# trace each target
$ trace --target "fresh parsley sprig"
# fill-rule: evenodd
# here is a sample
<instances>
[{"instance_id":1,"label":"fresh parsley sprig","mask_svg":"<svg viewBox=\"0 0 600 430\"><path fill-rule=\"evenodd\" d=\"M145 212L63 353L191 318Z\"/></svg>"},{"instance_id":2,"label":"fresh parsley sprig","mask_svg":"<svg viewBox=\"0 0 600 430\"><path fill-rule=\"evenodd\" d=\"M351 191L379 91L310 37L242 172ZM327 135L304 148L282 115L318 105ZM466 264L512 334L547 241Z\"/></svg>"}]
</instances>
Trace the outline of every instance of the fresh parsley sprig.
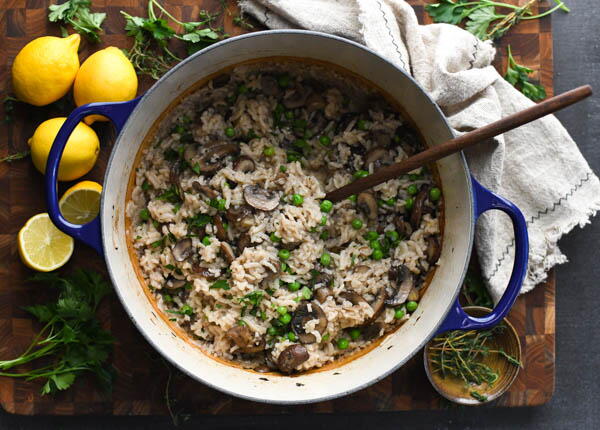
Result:
<instances>
[{"instance_id":1,"label":"fresh parsley sprig","mask_svg":"<svg viewBox=\"0 0 600 430\"><path fill-rule=\"evenodd\" d=\"M466 30L483 40L500 38L513 26L522 20L530 20L542 18L560 9L566 12L570 11L562 0L553 0L557 5L543 13L535 15L531 12L531 8L538 0L530 0L522 6L489 0L478 0L474 1L464 0L438 0L437 3L428 4L425 8L428 13L436 23L447 23L457 25L464 24Z\"/></svg>"},{"instance_id":2,"label":"fresh parsley sprig","mask_svg":"<svg viewBox=\"0 0 600 430\"><path fill-rule=\"evenodd\" d=\"M69 388L80 374L87 372L93 373L102 387L108 391L112 388L113 370L106 363L113 344L113 338L108 332L102 329L95 315L96 310L100 302L111 290L110 285L96 272L79 269L67 276L61 277L54 273L41 273L34 276L31 280L45 283L59 290L57 301L43 305L34 305L23 308L42 322L43 327L25 351L16 359L0 361L0 375L28 380L41 379L46 381L41 390L41 394L52 394ZM45 357L44 365L19 372L6 372L15 367L32 362Z\"/></svg>"},{"instance_id":3,"label":"fresh parsley sprig","mask_svg":"<svg viewBox=\"0 0 600 430\"><path fill-rule=\"evenodd\" d=\"M61 4L54 4L49 6L48 20L51 22L59 22L66 25L70 24L74 30L84 36L89 40L96 43L100 41L100 33L102 30L101 26L106 17L106 13L92 13L90 10L91 0L69 0Z\"/></svg>"},{"instance_id":4,"label":"fresh parsley sprig","mask_svg":"<svg viewBox=\"0 0 600 430\"><path fill-rule=\"evenodd\" d=\"M509 45L507 49L508 55L508 61L506 73L504 77L506 80L522 92L527 97L534 101L538 101L546 98L546 93L545 89L542 85L531 83L528 76L535 71L527 67L517 64L512 54L511 46Z\"/></svg>"},{"instance_id":5,"label":"fresh parsley sprig","mask_svg":"<svg viewBox=\"0 0 600 430\"><path fill-rule=\"evenodd\" d=\"M212 25L217 16L202 10L199 15L199 21L189 22L182 22L176 18L156 0L149 0L147 9L148 13L148 18L135 17L123 11L120 12L126 19L125 29L128 35L134 38L134 44L127 52L128 56L138 73L147 75L156 80L176 62L182 60L167 46L170 40L177 39L185 42L188 54L191 54L226 36L221 29L213 28ZM162 15L181 27L182 32L178 33Z\"/></svg>"}]
</instances>

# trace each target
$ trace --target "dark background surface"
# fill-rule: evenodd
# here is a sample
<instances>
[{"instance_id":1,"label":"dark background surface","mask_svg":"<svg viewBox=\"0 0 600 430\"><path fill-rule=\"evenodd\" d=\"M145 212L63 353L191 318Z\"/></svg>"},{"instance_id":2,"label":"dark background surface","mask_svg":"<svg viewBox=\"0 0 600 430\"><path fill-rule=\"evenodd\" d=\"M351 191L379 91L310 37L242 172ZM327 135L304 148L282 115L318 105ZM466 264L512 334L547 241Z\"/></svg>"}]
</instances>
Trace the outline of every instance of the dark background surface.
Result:
<instances>
[{"instance_id":1,"label":"dark background surface","mask_svg":"<svg viewBox=\"0 0 600 430\"><path fill-rule=\"evenodd\" d=\"M461 428L594 429L600 428L600 385L597 376L600 365L600 252L600 219L582 229L577 228L560 242L560 246L571 261L557 269L556 339L557 366L555 395L547 405L534 408L451 408L445 411L431 411L375 414L333 415L209 417L192 417L183 427L210 429L222 428L303 429L353 429L362 428L381 429L405 427L447 429ZM573 11L569 14L558 13L553 16L555 60L555 92L559 93L587 82L596 88L596 96L558 115L577 142L595 172L600 174L600 146L597 140L600 136L600 34L598 30L598 0L572 0L567 2ZM168 417L33 417L12 416L0 410L0 429L139 429L172 427Z\"/></svg>"}]
</instances>

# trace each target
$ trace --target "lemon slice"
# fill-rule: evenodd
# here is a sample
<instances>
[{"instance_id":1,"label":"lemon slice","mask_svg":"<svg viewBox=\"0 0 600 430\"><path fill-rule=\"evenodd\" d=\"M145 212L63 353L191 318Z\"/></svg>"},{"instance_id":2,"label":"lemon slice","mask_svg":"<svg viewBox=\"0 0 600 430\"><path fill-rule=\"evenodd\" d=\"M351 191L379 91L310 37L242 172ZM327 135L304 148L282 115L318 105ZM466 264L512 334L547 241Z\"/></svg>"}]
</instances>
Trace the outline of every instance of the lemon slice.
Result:
<instances>
[{"instance_id":1,"label":"lemon slice","mask_svg":"<svg viewBox=\"0 0 600 430\"><path fill-rule=\"evenodd\" d=\"M74 249L74 240L56 228L50 219L48 213L40 213L30 218L18 233L18 249L20 257L24 264L30 268L38 271L47 272L57 269L64 265L70 258Z\"/></svg>"},{"instance_id":2,"label":"lemon slice","mask_svg":"<svg viewBox=\"0 0 600 430\"><path fill-rule=\"evenodd\" d=\"M62 215L66 220L75 224L85 224L93 220L99 214L100 200L102 186L96 182L90 181L82 181L67 190L60 200L59 205Z\"/></svg>"}]
</instances>

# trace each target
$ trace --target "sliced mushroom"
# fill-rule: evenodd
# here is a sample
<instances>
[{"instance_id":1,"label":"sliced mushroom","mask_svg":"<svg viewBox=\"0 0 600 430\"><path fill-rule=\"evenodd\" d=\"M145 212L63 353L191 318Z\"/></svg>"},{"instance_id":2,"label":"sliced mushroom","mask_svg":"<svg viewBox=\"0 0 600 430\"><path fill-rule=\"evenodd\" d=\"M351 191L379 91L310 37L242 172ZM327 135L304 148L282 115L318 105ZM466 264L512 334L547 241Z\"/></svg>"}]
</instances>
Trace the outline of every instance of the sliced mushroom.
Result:
<instances>
[{"instance_id":1,"label":"sliced mushroom","mask_svg":"<svg viewBox=\"0 0 600 430\"><path fill-rule=\"evenodd\" d=\"M275 97L279 96L281 92L277 79L272 76L268 75L262 75L260 79L261 88L264 94Z\"/></svg>"},{"instance_id":2,"label":"sliced mushroom","mask_svg":"<svg viewBox=\"0 0 600 430\"><path fill-rule=\"evenodd\" d=\"M354 272L359 273L364 273L368 271L369 270L369 266L365 265L358 265L354 267Z\"/></svg>"},{"instance_id":3,"label":"sliced mushroom","mask_svg":"<svg viewBox=\"0 0 600 430\"><path fill-rule=\"evenodd\" d=\"M414 200L413 206L411 210L410 221L411 226L413 230L417 230L420 226L425 204L428 197L428 190L426 186L423 186L417 195Z\"/></svg>"},{"instance_id":4,"label":"sliced mushroom","mask_svg":"<svg viewBox=\"0 0 600 430\"><path fill-rule=\"evenodd\" d=\"M394 224L396 228L396 230L400 236L401 237L406 238L410 237L413 231L412 227L411 227L410 223L406 222L401 216L397 216L394 220Z\"/></svg>"},{"instance_id":5,"label":"sliced mushroom","mask_svg":"<svg viewBox=\"0 0 600 430\"><path fill-rule=\"evenodd\" d=\"M219 240L224 241L228 239L227 231L225 229L223 221L220 215L215 215L213 218L213 223L215 227L216 231L216 235Z\"/></svg>"},{"instance_id":6,"label":"sliced mushroom","mask_svg":"<svg viewBox=\"0 0 600 430\"><path fill-rule=\"evenodd\" d=\"M222 167L224 158L238 153L240 149L237 144L232 143L230 144L220 144L212 147L200 158L198 163L201 173L213 173Z\"/></svg>"},{"instance_id":7,"label":"sliced mushroom","mask_svg":"<svg viewBox=\"0 0 600 430\"><path fill-rule=\"evenodd\" d=\"M192 183L192 187L194 191L204 194L207 197L213 199L218 197L219 193L215 190L210 187L209 186L200 184L201 183L197 181L193 181Z\"/></svg>"},{"instance_id":8,"label":"sliced mushroom","mask_svg":"<svg viewBox=\"0 0 600 430\"><path fill-rule=\"evenodd\" d=\"M306 108L309 113L315 111L324 109L326 104L324 99L322 95L313 92L307 97L306 102Z\"/></svg>"},{"instance_id":9,"label":"sliced mushroom","mask_svg":"<svg viewBox=\"0 0 600 430\"><path fill-rule=\"evenodd\" d=\"M372 322L376 320L381 314L385 308L385 303L387 296L386 289L382 287L378 292L374 300L370 304L373 310L373 314L366 322L367 324Z\"/></svg>"},{"instance_id":10,"label":"sliced mushroom","mask_svg":"<svg viewBox=\"0 0 600 430\"><path fill-rule=\"evenodd\" d=\"M391 306L398 306L406 301L414 285L414 277L408 268L404 265L391 267L388 273L389 284L386 288L387 292L387 299L385 300L385 304Z\"/></svg>"},{"instance_id":11,"label":"sliced mushroom","mask_svg":"<svg viewBox=\"0 0 600 430\"><path fill-rule=\"evenodd\" d=\"M193 165L193 160L194 158L197 154L197 149L196 145L192 145L190 144L188 145L187 145L184 151L183 156L184 160L189 163L187 164Z\"/></svg>"},{"instance_id":12,"label":"sliced mushroom","mask_svg":"<svg viewBox=\"0 0 600 430\"><path fill-rule=\"evenodd\" d=\"M312 288L329 287L333 281L333 276L329 274L321 272L315 277L311 281Z\"/></svg>"},{"instance_id":13,"label":"sliced mushroom","mask_svg":"<svg viewBox=\"0 0 600 430\"><path fill-rule=\"evenodd\" d=\"M292 251L298 248L301 244L301 242L299 241L294 241L292 242L285 242L281 243L281 248L285 249L289 251Z\"/></svg>"},{"instance_id":14,"label":"sliced mushroom","mask_svg":"<svg viewBox=\"0 0 600 430\"><path fill-rule=\"evenodd\" d=\"M431 265L435 264L438 260L441 254L441 248L439 240L436 236L429 236L427 239L427 260Z\"/></svg>"},{"instance_id":15,"label":"sliced mushroom","mask_svg":"<svg viewBox=\"0 0 600 430\"><path fill-rule=\"evenodd\" d=\"M269 191L257 185L248 185L244 187L243 195L244 193L244 198L247 204L257 209L264 211L271 211L277 208L280 202L280 197L278 193L273 191Z\"/></svg>"},{"instance_id":16,"label":"sliced mushroom","mask_svg":"<svg viewBox=\"0 0 600 430\"><path fill-rule=\"evenodd\" d=\"M310 304L306 303L301 304L294 312L291 322L292 331L298 336L299 341L304 344L308 344L316 342L317 338L313 334L305 332L304 325L309 321L316 319L318 319L318 323L314 328L322 335L327 327L328 321L324 312L318 304L314 300Z\"/></svg>"},{"instance_id":17,"label":"sliced mushroom","mask_svg":"<svg viewBox=\"0 0 600 430\"><path fill-rule=\"evenodd\" d=\"M248 157L244 156L242 156L235 162L233 166L234 170L244 173L248 173L254 171L255 169L255 164L253 160Z\"/></svg>"},{"instance_id":18,"label":"sliced mushroom","mask_svg":"<svg viewBox=\"0 0 600 430\"><path fill-rule=\"evenodd\" d=\"M246 232L240 236L240 237L238 241L237 247L240 254L244 251L245 248L252 246L251 239L250 235Z\"/></svg>"},{"instance_id":19,"label":"sliced mushroom","mask_svg":"<svg viewBox=\"0 0 600 430\"><path fill-rule=\"evenodd\" d=\"M256 339L253 333L248 326L238 326L231 327L226 333L226 336L232 340L242 353L254 354L264 350L266 344L263 337Z\"/></svg>"},{"instance_id":20,"label":"sliced mushroom","mask_svg":"<svg viewBox=\"0 0 600 430\"><path fill-rule=\"evenodd\" d=\"M345 113L341 115L341 116L336 126L336 131L338 135L346 131L350 131L354 126L357 120L356 114L350 113Z\"/></svg>"},{"instance_id":21,"label":"sliced mushroom","mask_svg":"<svg viewBox=\"0 0 600 430\"><path fill-rule=\"evenodd\" d=\"M277 360L277 364L280 371L284 373L290 373L297 367L309 359L309 354L307 350L303 345L297 344L293 344L284 349L280 354Z\"/></svg>"},{"instance_id":22,"label":"sliced mushroom","mask_svg":"<svg viewBox=\"0 0 600 430\"><path fill-rule=\"evenodd\" d=\"M251 209L246 205L235 208L231 205L225 214L225 215L229 222L239 229L243 231L247 231L252 225Z\"/></svg>"},{"instance_id":23,"label":"sliced mushroom","mask_svg":"<svg viewBox=\"0 0 600 430\"><path fill-rule=\"evenodd\" d=\"M389 146L392 140L392 136L388 133L382 130L372 130L371 133L371 138L373 141L377 146L385 148Z\"/></svg>"},{"instance_id":24,"label":"sliced mushroom","mask_svg":"<svg viewBox=\"0 0 600 430\"><path fill-rule=\"evenodd\" d=\"M230 75L228 74L222 74L213 78L212 83L213 88L219 88L225 86L230 80Z\"/></svg>"},{"instance_id":25,"label":"sliced mushroom","mask_svg":"<svg viewBox=\"0 0 600 430\"><path fill-rule=\"evenodd\" d=\"M419 289L414 286L413 287L410 292L407 299L409 301L419 301L420 299L420 293Z\"/></svg>"},{"instance_id":26,"label":"sliced mushroom","mask_svg":"<svg viewBox=\"0 0 600 430\"><path fill-rule=\"evenodd\" d=\"M181 288L185 286L187 282L185 279L177 279L170 277L165 284L165 288L170 289L177 289Z\"/></svg>"},{"instance_id":27,"label":"sliced mushroom","mask_svg":"<svg viewBox=\"0 0 600 430\"><path fill-rule=\"evenodd\" d=\"M290 109L295 109L304 106L308 97L310 93L310 89L307 89L301 86L297 85L296 87L287 93L282 102L285 108Z\"/></svg>"},{"instance_id":28,"label":"sliced mushroom","mask_svg":"<svg viewBox=\"0 0 600 430\"><path fill-rule=\"evenodd\" d=\"M236 257L232 248L227 242L221 242L220 245L221 250L225 259L226 259L228 263L232 263L234 261Z\"/></svg>"},{"instance_id":29,"label":"sliced mushroom","mask_svg":"<svg viewBox=\"0 0 600 430\"><path fill-rule=\"evenodd\" d=\"M314 135L319 134L325 130L328 123L324 115L321 111L314 111L309 114L307 123L307 127L311 130Z\"/></svg>"},{"instance_id":30,"label":"sliced mushroom","mask_svg":"<svg viewBox=\"0 0 600 430\"><path fill-rule=\"evenodd\" d=\"M326 298L330 296L333 294L332 290L328 287L321 287L316 289L315 294L315 298L319 303L323 303L328 299Z\"/></svg>"},{"instance_id":31,"label":"sliced mushroom","mask_svg":"<svg viewBox=\"0 0 600 430\"><path fill-rule=\"evenodd\" d=\"M375 323L367 325L366 325L362 327L361 332L361 336L363 340L368 341L379 337L380 334L382 329L382 325L379 323Z\"/></svg>"},{"instance_id":32,"label":"sliced mushroom","mask_svg":"<svg viewBox=\"0 0 600 430\"><path fill-rule=\"evenodd\" d=\"M192 264L192 271L193 273L205 278L209 280L213 280L218 278L218 276L217 276L211 272L208 268L201 266L199 262L196 262Z\"/></svg>"},{"instance_id":33,"label":"sliced mushroom","mask_svg":"<svg viewBox=\"0 0 600 430\"><path fill-rule=\"evenodd\" d=\"M368 219L372 221L377 219L378 209L377 203L374 197L371 193L366 192L358 193L357 200L357 205L358 209L366 215Z\"/></svg>"},{"instance_id":34,"label":"sliced mushroom","mask_svg":"<svg viewBox=\"0 0 600 430\"><path fill-rule=\"evenodd\" d=\"M379 167L381 164L381 160L386 156L388 152L384 149L380 147L375 147L366 153L364 164L365 168L368 168L372 163L375 167Z\"/></svg>"},{"instance_id":35,"label":"sliced mushroom","mask_svg":"<svg viewBox=\"0 0 600 430\"><path fill-rule=\"evenodd\" d=\"M186 238L178 241L172 248L172 254L174 258L177 262L181 262L188 258L193 252L192 239L190 238Z\"/></svg>"},{"instance_id":36,"label":"sliced mushroom","mask_svg":"<svg viewBox=\"0 0 600 430\"><path fill-rule=\"evenodd\" d=\"M339 297L348 301L354 305L358 305L361 303L369 304L362 296L355 292L351 291L343 292L339 294Z\"/></svg>"}]
</instances>

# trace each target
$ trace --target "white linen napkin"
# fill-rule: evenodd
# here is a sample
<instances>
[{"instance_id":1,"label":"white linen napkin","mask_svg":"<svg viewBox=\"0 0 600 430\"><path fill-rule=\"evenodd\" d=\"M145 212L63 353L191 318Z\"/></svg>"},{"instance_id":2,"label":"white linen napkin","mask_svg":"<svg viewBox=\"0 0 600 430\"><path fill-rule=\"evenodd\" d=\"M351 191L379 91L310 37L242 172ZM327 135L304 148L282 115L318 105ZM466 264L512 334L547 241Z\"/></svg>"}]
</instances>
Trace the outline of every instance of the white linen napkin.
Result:
<instances>
[{"instance_id":1,"label":"white linen napkin","mask_svg":"<svg viewBox=\"0 0 600 430\"><path fill-rule=\"evenodd\" d=\"M491 64L496 51L491 42L483 42L468 32L456 26L445 24L419 25L412 7L403 0L240 0L244 12L252 15L266 26L274 29L301 28L335 34L364 44L411 74L441 107L457 134L466 132L528 107L534 104L502 78ZM577 225L584 226L600 207L600 182L565 129L554 116L549 116L512 131L466 152L468 164L475 177L485 186L516 204L524 214L528 224L530 247L528 272L521 293L527 292L546 279L549 268L568 261L557 246L558 239ZM499 300L508 283L514 259L514 243L512 226L506 215L493 211L483 216L477 224L476 246L484 278L495 301Z\"/></svg>"}]
</instances>

